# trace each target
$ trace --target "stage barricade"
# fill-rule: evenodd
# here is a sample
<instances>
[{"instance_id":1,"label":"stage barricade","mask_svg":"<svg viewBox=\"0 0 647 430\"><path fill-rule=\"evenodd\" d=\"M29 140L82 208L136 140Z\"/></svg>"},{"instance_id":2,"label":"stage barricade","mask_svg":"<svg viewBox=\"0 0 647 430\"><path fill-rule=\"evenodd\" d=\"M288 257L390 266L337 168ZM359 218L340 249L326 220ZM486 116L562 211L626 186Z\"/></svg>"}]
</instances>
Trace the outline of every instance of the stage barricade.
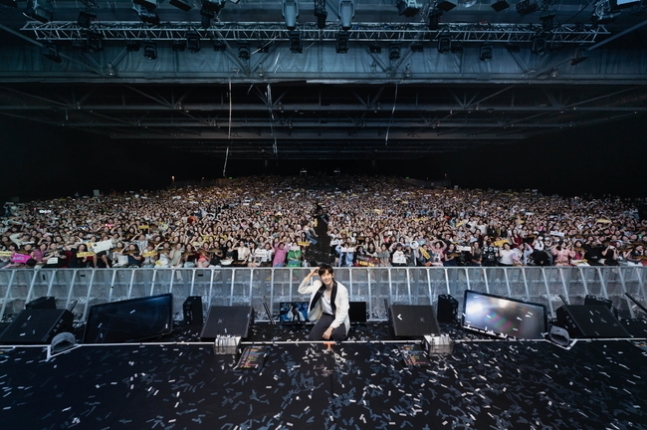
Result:
<instances>
[{"instance_id":1,"label":"stage barricade","mask_svg":"<svg viewBox=\"0 0 647 430\"><path fill-rule=\"evenodd\" d=\"M263 304L267 303L276 318L280 302L308 300L298 293L298 285L311 269L307 268L225 268L203 269L68 269L0 270L0 320L8 321L21 312L29 301L45 296L55 296L58 308L65 308L76 302L73 312L77 321L85 321L90 305L172 292L174 299L174 315L181 320L183 301L190 296L201 296L205 313L210 306L251 305L255 309L255 321L269 321ZM620 316L627 318L639 316L641 311L624 293L629 293L643 305L647 305L647 269L642 267L579 267L415 267L335 268L335 278L349 288L351 301L366 301L369 321L384 321L387 317L387 306L391 304L422 305L436 306L439 295L450 294L459 301L459 309L463 309L463 292L468 289L547 305L551 318L562 304L562 296L571 304L583 304L587 295L611 299Z\"/></svg>"}]
</instances>

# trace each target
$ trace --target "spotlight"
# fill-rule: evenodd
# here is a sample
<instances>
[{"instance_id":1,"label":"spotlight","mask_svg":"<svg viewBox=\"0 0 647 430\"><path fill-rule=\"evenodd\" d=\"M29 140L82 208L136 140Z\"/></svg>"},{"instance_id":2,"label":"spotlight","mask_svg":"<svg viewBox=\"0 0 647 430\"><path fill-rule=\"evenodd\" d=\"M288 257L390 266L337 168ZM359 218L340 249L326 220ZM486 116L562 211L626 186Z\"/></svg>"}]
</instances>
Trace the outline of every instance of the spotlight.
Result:
<instances>
[{"instance_id":1,"label":"spotlight","mask_svg":"<svg viewBox=\"0 0 647 430\"><path fill-rule=\"evenodd\" d=\"M439 53L444 54L450 52L452 47L452 41L450 36L448 35L444 35L439 37L438 42L438 48L437 48Z\"/></svg>"},{"instance_id":2,"label":"spotlight","mask_svg":"<svg viewBox=\"0 0 647 430\"><path fill-rule=\"evenodd\" d=\"M53 18L53 12L52 7L47 1L39 0L27 0L27 8L22 12L27 17L36 20L42 23L50 22Z\"/></svg>"},{"instance_id":3,"label":"spotlight","mask_svg":"<svg viewBox=\"0 0 647 430\"><path fill-rule=\"evenodd\" d=\"M250 49L248 44L244 43L239 45L239 50L238 57L242 60L246 61L250 59Z\"/></svg>"},{"instance_id":4,"label":"spotlight","mask_svg":"<svg viewBox=\"0 0 647 430\"><path fill-rule=\"evenodd\" d=\"M439 28L439 21L443 14L443 11L437 8L434 8L429 14L428 16L429 20L429 24L428 26L430 30L438 30Z\"/></svg>"},{"instance_id":5,"label":"spotlight","mask_svg":"<svg viewBox=\"0 0 647 430\"><path fill-rule=\"evenodd\" d=\"M160 19L156 13L141 6L137 4L133 4L133 9L137 12L140 19L143 23L154 25L159 25Z\"/></svg>"},{"instance_id":6,"label":"spotlight","mask_svg":"<svg viewBox=\"0 0 647 430\"><path fill-rule=\"evenodd\" d=\"M410 48L412 53L420 53L424 50L422 42L418 41L412 43Z\"/></svg>"},{"instance_id":7,"label":"spotlight","mask_svg":"<svg viewBox=\"0 0 647 430\"><path fill-rule=\"evenodd\" d=\"M285 20L286 28L289 30L294 30L296 27L296 20L299 14L298 1L294 0L284 0L282 13Z\"/></svg>"},{"instance_id":8,"label":"spotlight","mask_svg":"<svg viewBox=\"0 0 647 430\"><path fill-rule=\"evenodd\" d=\"M380 45L376 42L372 42L369 46L369 51L370 53L377 54L381 53L382 50Z\"/></svg>"},{"instance_id":9,"label":"spotlight","mask_svg":"<svg viewBox=\"0 0 647 430\"><path fill-rule=\"evenodd\" d=\"M226 51L227 46L225 41L219 39L214 42L214 48L213 46L214 51L218 52L222 52Z\"/></svg>"},{"instance_id":10,"label":"spotlight","mask_svg":"<svg viewBox=\"0 0 647 430\"><path fill-rule=\"evenodd\" d=\"M420 12L421 6L416 0L398 0L396 7L398 8L398 12L400 16L412 17Z\"/></svg>"},{"instance_id":11,"label":"spotlight","mask_svg":"<svg viewBox=\"0 0 647 430\"><path fill-rule=\"evenodd\" d=\"M97 16L91 11L80 11L77 19L77 23L79 27L84 28L89 28L93 22L97 20Z\"/></svg>"},{"instance_id":12,"label":"spotlight","mask_svg":"<svg viewBox=\"0 0 647 430\"><path fill-rule=\"evenodd\" d=\"M169 0L169 4L182 10L186 12L190 10L192 7L189 3L184 0Z\"/></svg>"},{"instance_id":13,"label":"spotlight","mask_svg":"<svg viewBox=\"0 0 647 430\"><path fill-rule=\"evenodd\" d=\"M94 53L99 52L103 50L102 39L101 35L97 33L91 32L87 34L87 43L88 41L87 47L88 51Z\"/></svg>"},{"instance_id":14,"label":"spotlight","mask_svg":"<svg viewBox=\"0 0 647 430\"><path fill-rule=\"evenodd\" d=\"M317 25L319 29L325 28L326 24L327 13L326 8L326 0L314 0L314 14L317 18Z\"/></svg>"},{"instance_id":15,"label":"spotlight","mask_svg":"<svg viewBox=\"0 0 647 430\"><path fill-rule=\"evenodd\" d=\"M547 49L547 42L545 38L540 36L536 36L531 39L531 53L538 55L543 55L546 53Z\"/></svg>"},{"instance_id":16,"label":"spotlight","mask_svg":"<svg viewBox=\"0 0 647 430\"><path fill-rule=\"evenodd\" d=\"M296 31L290 31L288 34L290 42L290 51L293 53L302 53L302 44L301 40L300 33Z\"/></svg>"},{"instance_id":17,"label":"spotlight","mask_svg":"<svg viewBox=\"0 0 647 430\"><path fill-rule=\"evenodd\" d=\"M602 0L594 5L594 10L590 18L591 22L595 24L605 24L613 22L619 16L619 12L612 12L610 5L608 0Z\"/></svg>"},{"instance_id":18,"label":"spotlight","mask_svg":"<svg viewBox=\"0 0 647 430\"><path fill-rule=\"evenodd\" d=\"M389 47L389 60L393 61L396 60L400 59L400 46L397 44L391 44Z\"/></svg>"},{"instance_id":19,"label":"spotlight","mask_svg":"<svg viewBox=\"0 0 647 430\"><path fill-rule=\"evenodd\" d=\"M510 7L510 4L505 0L494 0L491 6L494 11L499 12L506 9Z\"/></svg>"},{"instance_id":20,"label":"spotlight","mask_svg":"<svg viewBox=\"0 0 647 430\"><path fill-rule=\"evenodd\" d=\"M451 10L456 7L456 4L448 0L440 0L437 4L436 8L440 9L445 12L449 12Z\"/></svg>"},{"instance_id":21,"label":"spotlight","mask_svg":"<svg viewBox=\"0 0 647 430\"><path fill-rule=\"evenodd\" d=\"M208 29L211 25L211 20L215 17L215 13L211 11L203 9L200 11L201 19L201 28L206 29Z\"/></svg>"},{"instance_id":22,"label":"spotlight","mask_svg":"<svg viewBox=\"0 0 647 430\"><path fill-rule=\"evenodd\" d=\"M533 12L537 11L539 7L536 1L534 0L523 0L516 4L515 8L518 14L524 16Z\"/></svg>"},{"instance_id":23,"label":"spotlight","mask_svg":"<svg viewBox=\"0 0 647 430\"><path fill-rule=\"evenodd\" d=\"M187 44L185 40L174 40L172 43L172 50L175 52L181 52L185 50Z\"/></svg>"},{"instance_id":24,"label":"spotlight","mask_svg":"<svg viewBox=\"0 0 647 430\"><path fill-rule=\"evenodd\" d=\"M491 60L493 55L493 48L491 44L485 44L480 47L480 51L479 58L482 61L487 62Z\"/></svg>"},{"instance_id":25,"label":"spotlight","mask_svg":"<svg viewBox=\"0 0 647 430\"><path fill-rule=\"evenodd\" d=\"M339 4L339 11L340 23L343 30L350 30L351 26L351 21L355 14L353 0L341 0Z\"/></svg>"},{"instance_id":26,"label":"spotlight","mask_svg":"<svg viewBox=\"0 0 647 430\"><path fill-rule=\"evenodd\" d=\"M136 41L130 40L126 42L126 48L127 52L136 52L140 50L140 43Z\"/></svg>"},{"instance_id":27,"label":"spotlight","mask_svg":"<svg viewBox=\"0 0 647 430\"><path fill-rule=\"evenodd\" d=\"M189 31L191 32L188 32L186 38L187 44L187 48L190 53L195 53L199 52L201 48L200 43L200 36L197 32L193 31Z\"/></svg>"},{"instance_id":28,"label":"spotlight","mask_svg":"<svg viewBox=\"0 0 647 430\"><path fill-rule=\"evenodd\" d=\"M155 44L151 43L145 43L143 47L143 54L144 58L151 61L157 59L157 49Z\"/></svg>"},{"instance_id":29,"label":"spotlight","mask_svg":"<svg viewBox=\"0 0 647 430\"><path fill-rule=\"evenodd\" d=\"M336 52L339 53L346 53L348 52L348 48L349 34L347 31L340 31L336 36Z\"/></svg>"},{"instance_id":30,"label":"spotlight","mask_svg":"<svg viewBox=\"0 0 647 430\"><path fill-rule=\"evenodd\" d=\"M57 63L61 64L62 60L58 53L58 49L56 44L51 43L47 43L43 45L42 52L43 56L56 63Z\"/></svg>"}]
</instances>

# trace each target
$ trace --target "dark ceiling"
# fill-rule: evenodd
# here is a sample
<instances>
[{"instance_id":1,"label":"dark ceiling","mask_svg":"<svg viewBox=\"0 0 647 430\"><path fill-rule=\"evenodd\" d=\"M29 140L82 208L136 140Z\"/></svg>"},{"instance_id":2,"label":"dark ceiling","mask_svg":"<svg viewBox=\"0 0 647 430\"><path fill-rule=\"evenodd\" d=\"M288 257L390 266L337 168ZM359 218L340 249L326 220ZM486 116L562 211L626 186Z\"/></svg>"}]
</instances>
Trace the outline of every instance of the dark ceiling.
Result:
<instances>
[{"instance_id":1,"label":"dark ceiling","mask_svg":"<svg viewBox=\"0 0 647 430\"><path fill-rule=\"evenodd\" d=\"M497 14L487 0L454 1L455 7L439 17L433 13L447 3L407 1L409 16L398 14L397 1L356 0L300 2L294 29L289 29L284 14L292 0L223 2L209 25L201 24L201 12L209 2L190 1L188 13L161 1L149 11L161 19L158 25L143 24L131 1L58 1L51 4L41 0L41 4L53 11L52 20L36 21L23 15L35 2L0 7L0 115L85 131L132 144L147 142L192 152L246 159L284 158L289 159L415 159L425 155L522 141L532 137L630 118L644 118L647 111L647 3L643 0L613 11L613 1L538 1L535 13L519 14L515 1ZM97 15L88 28L80 27L77 20L81 10ZM328 12L324 29L319 29L314 9L323 4ZM191 49L189 34L198 35L199 49ZM354 15L344 15L349 3ZM155 58L144 58L154 48Z\"/></svg>"}]
</instances>

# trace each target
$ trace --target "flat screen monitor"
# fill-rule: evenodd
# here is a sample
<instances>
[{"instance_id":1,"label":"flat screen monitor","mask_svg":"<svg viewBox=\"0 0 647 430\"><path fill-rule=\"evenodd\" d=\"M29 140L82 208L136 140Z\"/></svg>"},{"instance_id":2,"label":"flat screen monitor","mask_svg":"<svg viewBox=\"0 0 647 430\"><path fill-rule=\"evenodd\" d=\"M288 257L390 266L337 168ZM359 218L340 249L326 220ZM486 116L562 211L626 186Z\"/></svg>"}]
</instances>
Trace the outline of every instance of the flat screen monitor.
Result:
<instances>
[{"instance_id":1,"label":"flat screen monitor","mask_svg":"<svg viewBox=\"0 0 647 430\"><path fill-rule=\"evenodd\" d=\"M513 337L519 339L542 339L543 335L547 330L547 316L546 307L542 304L524 302L522 301L484 293L480 293L467 289L464 294L464 310L462 318L462 324L464 328L500 337Z\"/></svg>"},{"instance_id":2,"label":"flat screen monitor","mask_svg":"<svg viewBox=\"0 0 647 430\"><path fill-rule=\"evenodd\" d=\"M83 343L120 343L135 342L160 337L173 331L173 297L171 293L162 295L152 296L95 305L90 308L83 339Z\"/></svg>"},{"instance_id":3,"label":"flat screen monitor","mask_svg":"<svg viewBox=\"0 0 647 430\"><path fill-rule=\"evenodd\" d=\"M279 317L281 323L308 323L308 308L309 302L296 301L294 302L280 302L280 306Z\"/></svg>"}]
</instances>

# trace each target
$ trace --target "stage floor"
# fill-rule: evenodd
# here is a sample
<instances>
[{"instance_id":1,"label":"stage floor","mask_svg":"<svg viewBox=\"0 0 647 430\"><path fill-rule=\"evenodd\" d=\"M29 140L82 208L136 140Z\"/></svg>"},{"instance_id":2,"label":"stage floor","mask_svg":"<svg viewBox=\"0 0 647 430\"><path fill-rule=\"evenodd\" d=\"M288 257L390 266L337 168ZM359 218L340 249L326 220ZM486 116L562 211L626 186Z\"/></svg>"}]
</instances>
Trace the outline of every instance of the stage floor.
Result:
<instances>
[{"instance_id":1,"label":"stage floor","mask_svg":"<svg viewBox=\"0 0 647 430\"><path fill-rule=\"evenodd\" d=\"M647 429L647 355L629 340L579 341L568 351L546 341L494 341L474 338L456 342L451 356L430 356L428 366L406 367L399 349L403 342L360 340L339 344L269 341L263 366L258 370L235 369L235 357L215 355L212 343L170 343L127 345L81 346L48 360L44 347L18 347L0 359L0 427L4 429L227 429L463 429Z\"/></svg>"}]
</instances>

